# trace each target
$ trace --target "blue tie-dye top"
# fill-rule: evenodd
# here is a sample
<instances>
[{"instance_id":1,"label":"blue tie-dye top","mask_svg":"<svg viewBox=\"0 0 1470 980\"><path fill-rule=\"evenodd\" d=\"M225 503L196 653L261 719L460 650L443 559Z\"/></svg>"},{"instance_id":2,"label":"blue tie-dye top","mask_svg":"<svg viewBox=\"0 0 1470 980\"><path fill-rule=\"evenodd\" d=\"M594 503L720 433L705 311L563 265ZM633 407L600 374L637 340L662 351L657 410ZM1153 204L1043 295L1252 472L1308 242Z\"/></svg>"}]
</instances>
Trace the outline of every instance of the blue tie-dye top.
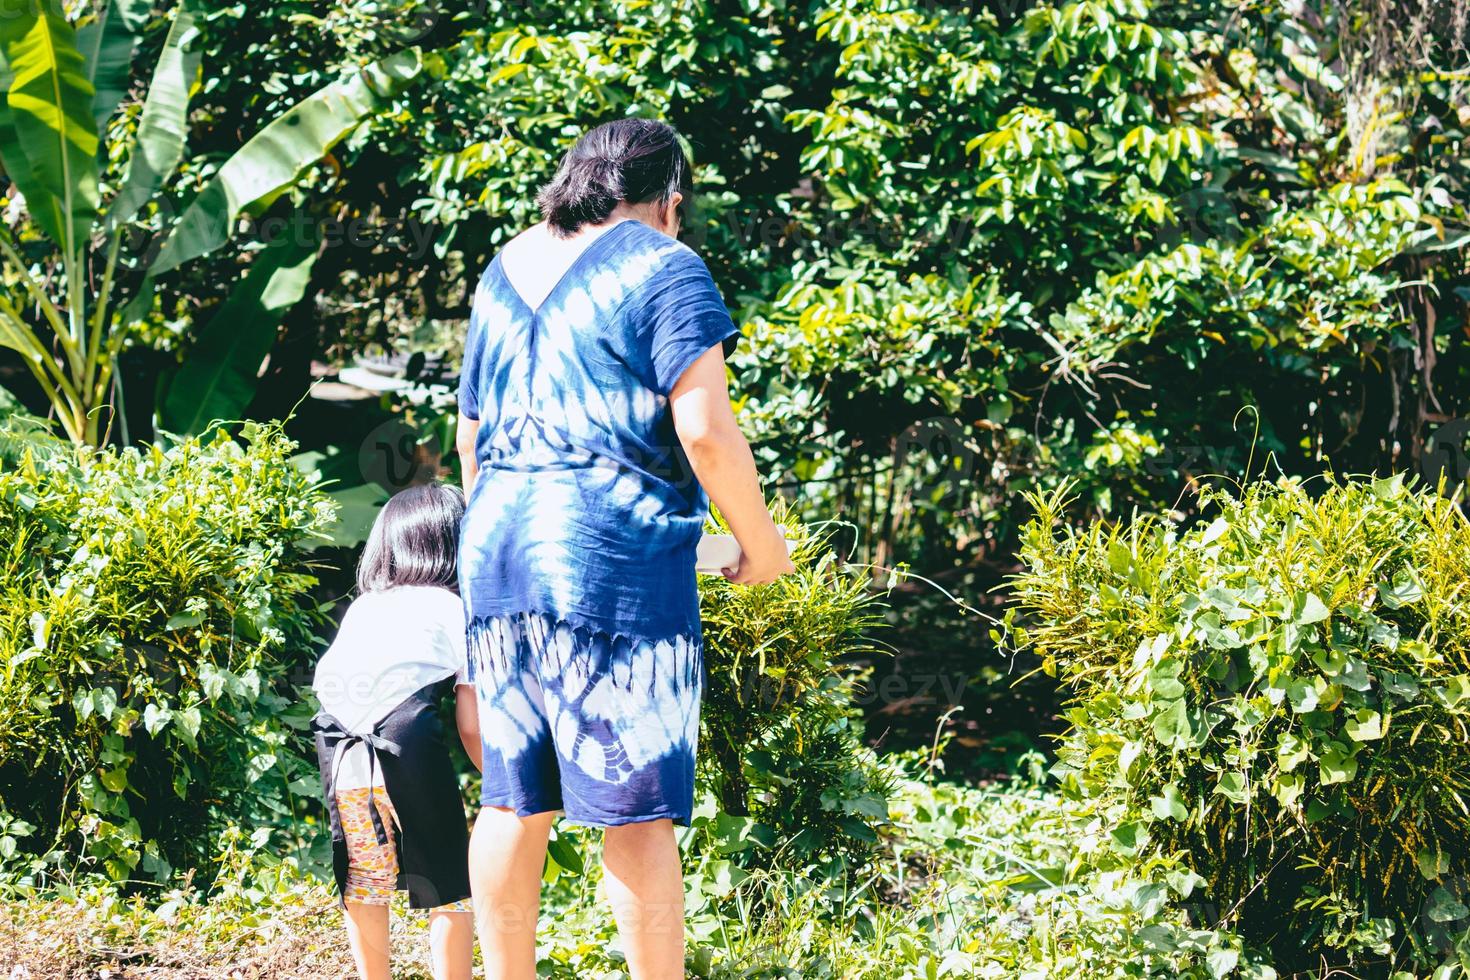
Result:
<instances>
[{"instance_id":1,"label":"blue tie-dye top","mask_svg":"<svg viewBox=\"0 0 1470 980\"><path fill-rule=\"evenodd\" d=\"M475 450L480 469L461 530L460 588L470 620L532 611L610 635L653 640L700 635L693 552L707 514L708 498L691 473L673 426L667 397L679 376L702 354L737 331L704 262L688 247L636 220L616 224L586 247L537 309L530 309L507 279L498 254L479 280L472 306L459 394L461 413L480 422Z\"/></svg>"}]
</instances>

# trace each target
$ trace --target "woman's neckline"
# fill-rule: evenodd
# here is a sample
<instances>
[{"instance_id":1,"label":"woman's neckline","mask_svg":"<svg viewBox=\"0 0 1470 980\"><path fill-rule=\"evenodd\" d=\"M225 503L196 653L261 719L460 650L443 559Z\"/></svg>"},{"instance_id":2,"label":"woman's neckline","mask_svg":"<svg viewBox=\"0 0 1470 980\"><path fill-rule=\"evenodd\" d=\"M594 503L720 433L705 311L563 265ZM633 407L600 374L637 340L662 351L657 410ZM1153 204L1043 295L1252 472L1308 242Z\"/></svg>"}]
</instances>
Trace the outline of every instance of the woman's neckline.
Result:
<instances>
[{"instance_id":1,"label":"woman's neckline","mask_svg":"<svg viewBox=\"0 0 1470 980\"><path fill-rule=\"evenodd\" d=\"M578 252L540 301L533 306L522 294L512 281L505 269L502 257L503 251L497 253L494 261L498 267L500 276L507 288L517 301L532 317L536 317L558 293L591 252L604 240L610 237L625 225L642 223L636 218L624 218L610 226L597 235Z\"/></svg>"}]
</instances>

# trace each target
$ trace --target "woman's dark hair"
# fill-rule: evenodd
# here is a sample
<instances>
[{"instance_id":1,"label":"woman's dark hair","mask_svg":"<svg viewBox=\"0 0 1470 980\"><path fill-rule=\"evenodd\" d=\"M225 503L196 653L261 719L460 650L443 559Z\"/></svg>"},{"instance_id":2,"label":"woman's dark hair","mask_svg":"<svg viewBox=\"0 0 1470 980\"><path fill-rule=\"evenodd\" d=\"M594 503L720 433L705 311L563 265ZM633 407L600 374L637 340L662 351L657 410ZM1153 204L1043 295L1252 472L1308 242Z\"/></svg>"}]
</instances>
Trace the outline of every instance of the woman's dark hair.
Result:
<instances>
[{"instance_id":1,"label":"woman's dark hair","mask_svg":"<svg viewBox=\"0 0 1470 980\"><path fill-rule=\"evenodd\" d=\"M692 195L691 165L673 128L661 122L636 118L626 118L603 124L584 134L564 157L554 177L538 192L537 203L554 234L564 237L573 234L585 224L601 224L621 202L636 204L656 201L665 206L677 191L687 203Z\"/></svg>"},{"instance_id":2,"label":"woman's dark hair","mask_svg":"<svg viewBox=\"0 0 1470 980\"><path fill-rule=\"evenodd\" d=\"M396 494L386 503L376 519L359 565L358 586L362 593L381 591L397 586L430 586L457 590L457 559L460 522L465 510L464 498L457 488L443 483L435 482L408 488Z\"/></svg>"}]
</instances>

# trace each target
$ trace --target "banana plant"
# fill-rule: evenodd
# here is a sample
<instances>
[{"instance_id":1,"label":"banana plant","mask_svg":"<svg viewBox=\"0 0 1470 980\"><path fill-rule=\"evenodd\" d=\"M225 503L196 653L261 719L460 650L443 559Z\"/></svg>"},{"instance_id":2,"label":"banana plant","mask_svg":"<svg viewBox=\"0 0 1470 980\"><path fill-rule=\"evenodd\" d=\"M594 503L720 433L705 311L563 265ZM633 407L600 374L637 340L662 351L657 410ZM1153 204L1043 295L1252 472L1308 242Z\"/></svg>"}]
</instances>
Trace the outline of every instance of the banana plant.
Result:
<instances>
[{"instance_id":1,"label":"banana plant","mask_svg":"<svg viewBox=\"0 0 1470 980\"><path fill-rule=\"evenodd\" d=\"M287 191L339 142L419 77L419 51L410 48L365 66L309 95L269 123L227 159L171 225L151 262L145 254L124 254L138 236L125 235L148 211L184 157L190 97L200 81L199 16L189 0L178 3L126 153L127 166L114 191L107 187L99 155L101 134L128 91L136 39L152 5L144 0L108 0L107 7L78 29L67 19L58 0L0 0L0 164L9 180L12 206L23 201L26 217L17 236L0 226L0 345L17 351L48 398L58 425L74 443L96 446L107 440L114 411L114 368L129 328L151 309L154 279L225 245L241 214L257 214ZM314 255L268 246L239 287L243 298L227 300L209 329L226 332L232 318L249 317L251 330L273 329L288 304L297 300ZM121 296L119 269L143 269L130 296ZM259 344L223 345L225 357L247 357L260 350ZM209 393L229 388L207 380L182 389ZM239 378L240 364L215 367ZM50 245L35 259L37 241Z\"/></svg>"}]
</instances>

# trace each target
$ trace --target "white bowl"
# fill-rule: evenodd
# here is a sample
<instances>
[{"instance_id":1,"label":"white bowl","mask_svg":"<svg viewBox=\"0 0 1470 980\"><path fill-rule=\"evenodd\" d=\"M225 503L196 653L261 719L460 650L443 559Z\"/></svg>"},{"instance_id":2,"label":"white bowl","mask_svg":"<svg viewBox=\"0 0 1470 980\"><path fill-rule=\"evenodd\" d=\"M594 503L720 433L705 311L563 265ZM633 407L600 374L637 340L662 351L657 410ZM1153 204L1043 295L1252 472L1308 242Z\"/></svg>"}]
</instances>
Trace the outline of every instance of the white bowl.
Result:
<instances>
[{"instance_id":1,"label":"white bowl","mask_svg":"<svg viewBox=\"0 0 1470 980\"><path fill-rule=\"evenodd\" d=\"M698 542L696 549L696 573L711 575L720 575L725 569L733 570L738 567L742 549L732 534L717 534L704 532ZM785 538L788 555L794 550L797 542L791 538Z\"/></svg>"}]
</instances>

